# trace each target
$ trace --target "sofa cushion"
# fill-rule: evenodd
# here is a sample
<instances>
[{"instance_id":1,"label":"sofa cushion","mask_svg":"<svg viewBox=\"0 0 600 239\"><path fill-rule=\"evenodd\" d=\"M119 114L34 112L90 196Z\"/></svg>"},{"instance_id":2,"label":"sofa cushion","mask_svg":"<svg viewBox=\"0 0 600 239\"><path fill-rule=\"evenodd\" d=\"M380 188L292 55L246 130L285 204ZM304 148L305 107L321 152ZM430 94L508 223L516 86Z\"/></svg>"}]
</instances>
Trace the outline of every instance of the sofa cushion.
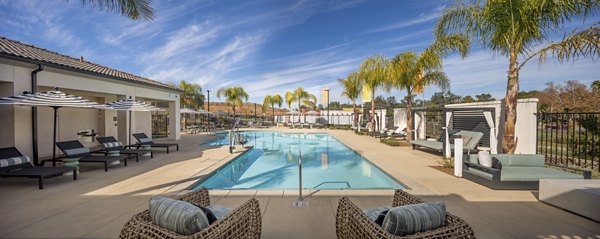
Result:
<instances>
[{"instance_id":1,"label":"sofa cushion","mask_svg":"<svg viewBox=\"0 0 600 239\"><path fill-rule=\"evenodd\" d=\"M492 159L489 153L490 152L484 151L479 151L478 154L478 163L483 166L488 167L492 167Z\"/></svg>"},{"instance_id":2,"label":"sofa cushion","mask_svg":"<svg viewBox=\"0 0 600 239\"><path fill-rule=\"evenodd\" d=\"M379 207L373 208L363 209L363 212L370 220L375 221L382 212L391 209L389 208L393 208L390 206L381 206L383 207Z\"/></svg>"},{"instance_id":3,"label":"sofa cushion","mask_svg":"<svg viewBox=\"0 0 600 239\"><path fill-rule=\"evenodd\" d=\"M510 155L509 158L510 158L509 163L505 166L513 166L534 167L544 167L545 165L544 155L528 154L519 154L515 155Z\"/></svg>"},{"instance_id":4,"label":"sofa cushion","mask_svg":"<svg viewBox=\"0 0 600 239\"><path fill-rule=\"evenodd\" d=\"M216 221L218 220L211 210L205 207L199 206L198 206L204 213L206 216L209 222L209 224L211 224Z\"/></svg>"},{"instance_id":5,"label":"sofa cushion","mask_svg":"<svg viewBox=\"0 0 600 239\"><path fill-rule=\"evenodd\" d=\"M219 220L226 216L230 211L231 213L231 209L220 205L215 204L211 204L206 207L207 208L213 213L215 217Z\"/></svg>"},{"instance_id":6,"label":"sofa cushion","mask_svg":"<svg viewBox=\"0 0 600 239\"><path fill-rule=\"evenodd\" d=\"M497 158L496 157L492 157L492 168L500 170L502 170L502 166L503 166L501 161Z\"/></svg>"},{"instance_id":7,"label":"sofa cushion","mask_svg":"<svg viewBox=\"0 0 600 239\"><path fill-rule=\"evenodd\" d=\"M430 230L437 228L443 225L446 217L446 208L444 203L438 202L433 203L424 203L408 205L391 208L386 215L382 225L382 229L394 235L402 236Z\"/></svg>"},{"instance_id":8,"label":"sofa cushion","mask_svg":"<svg viewBox=\"0 0 600 239\"><path fill-rule=\"evenodd\" d=\"M493 175L484 171L477 169L473 168L469 168L468 172L475 174L479 176L484 177L489 179L493 179Z\"/></svg>"},{"instance_id":9,"label":"sofa cushion","mask_svg":"<svg viewBox=\"0 0 600 239\"><path fill-rule=\"evenodd\" d=\"M523 167L519 166L503 166L501 177L501 181L539 181L539 179L583 179L583 175L579 175L555 169L542 167L531 167L527 166Z\"/></svg>"},{"instance_id":10,"label":"sofa cushion","mask_svg":"<svg viewBox=\"0 0 600 239\"><path fill-rule=\"evenodd\" d=\"M192 235L209 226L209 222L208 219L202 210L198 207L187 202L164 197L157 196L150 199L149 210L150 217L153 223L168 230L184 235Z\"/></svg>"}]
</instances>

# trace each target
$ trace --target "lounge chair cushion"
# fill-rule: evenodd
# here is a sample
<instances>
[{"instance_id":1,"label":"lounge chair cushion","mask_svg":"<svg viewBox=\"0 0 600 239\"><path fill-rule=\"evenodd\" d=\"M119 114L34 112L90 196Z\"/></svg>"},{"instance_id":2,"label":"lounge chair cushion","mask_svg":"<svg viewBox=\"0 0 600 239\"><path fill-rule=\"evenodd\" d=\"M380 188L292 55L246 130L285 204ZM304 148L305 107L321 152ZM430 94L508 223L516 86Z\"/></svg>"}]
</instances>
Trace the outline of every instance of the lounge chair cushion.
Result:
<instances>
[{"instance_id":1,"label":"lounge chair cushion","mask_svg":"<svg viewBox=\"0 0 600 239\"><path fill-rule=\"evenodd\" d=\"M383 229L391 234L398 236L402 236L430 230L438 228L444 225L446 214L446 208L444 203L438 202L432 203L424 203L408 205L391 208L384 219L382 226Z\"/></svg>"},{"instance_id":2,"label":"lounge chair cushion","mask_svg":"<svg viewBox=\"0 0 600 239\"><path fill-rule=\"evenodd\" d=\"M204 213L206 216L209 222L209 224L211 224L216 221L218 220L211 210L205 207L199 206L198 206Z\"/></svg>"},{"instance_id":3,"label":"lounge chair cushion","mask_svg":"<svg viewBox=\"0 0 600 239\"><path fill-rule=\"evenodd\" d=\"M583 179L583 175L580 175L567 172L550 168L540 167L516 166L504 166L502 170L501 177L501 181L537 181L540 179Z\"/></svg>"},{"instance_id":4,"label":"lounge chair cushion","mask_svg":"<svg viewBox=\"0 0 600 239\"><path fill-rule=\"evenodd\" d=\"M169 198L157 196L150 199L149 210L150 217L153 222L159 226L182 235L192 235L200 231L209 226L209 220L203 211L198 207L190 203Z\"/></svg>"},{"instance_id":5,"label":"lounge chair cushion","mask_svg":"<svg viewBox=\"0 0 600 239\"><path fill-rule=\"evenodd\" d=\"M19 156L17 157L13 157L4 159L0 159L0 168L3 167L13 166L16 165L26 163L28 163L32 165L31 160L26 156Z\"/></svg>"},{"instance_id":6,"label":"lounge chair cushion","mask_svg":"<svg viewBox=\"0 0 600 239\"><path fill-rule=\"evenodd\" d=\"M104 148L109 149L109 148L120 147L122 146L122 143L120 142L109 142L107 143L103 143Z\"/></svg>"},{"instance_id":7,"label":"lounge chair cushion","mask_svg":"<svg viewBox=\"0 0 600 239\"><path fill-rule=\"evenodd\" d=\"M139 142L143 144L145 143L149 143L152 142L152 139L148 138L141 138L140 137Z\"/></svg>"},{"instance_id":8,"label":"lounge chair cushion","mask_svg":"<svg viewBox=\"0 0 600 239\"><path fill-rule=\"evenodd\" d=\"M88 154L90 152L88 148L82 147L84 148L76 148L63 150L63 152L66 154L64 155L71 156L84 154Z\"/></svg>"},{"instance_id":9,"label":"lounge chair cushion","mask_svg":"<svg viewBox=\"0 0 600 239\"><path fill-rule=\"evenodd\" d=\"M363 209L363 213L365 213L370 220L375 221L382 212L390 209L391 208L393 207L389 206L381 206L383 207L379 207L373 208Z\"/></svg>"},{"instance_id":10,"label":"lounge chair cushion","mask_svg":"<svg viewBox=\"0 0 600 239\"><path fill-rule=\"evenodd\" d=\"M469 147L467 146L472 139L472 137L471 136L463 135L461 137L463 141L463 147Z\"/></svg>"},{"instance_id":11,"label":"lounge chair cushion","mask_svg":"<svg viewBox=\"0 0 600 239\"><path fill-rule=\"evenodd\" d=\"M479 151L478 154L478 163L483 166L488 167L492 167L492 159L490 153L486 151Z\"/></svg>"},{"instance_id":12,"label":"lounge chair cushion","mask_svg":"<svg viewBox=\"0 0 600 239\"><path fill-rule=\"evenodd\" d=\"M438 141L422 140L415 140L411 142L413 144L425 147L438 150L442 150L443 148L443 143Z\"/></svg>"},{"instance_id":13,"label":"lounge chair cushion","mask_svg":"<svg viewBox=\"0 0 600 239\"><path fill-rule=\"evenodd\" d=\"M226 216L227 214L231 212L231 209L220 205L215 204L211 204L206 207L207 208L213 213L215 217L219 220Z\"/></svg>"}]
</instances>

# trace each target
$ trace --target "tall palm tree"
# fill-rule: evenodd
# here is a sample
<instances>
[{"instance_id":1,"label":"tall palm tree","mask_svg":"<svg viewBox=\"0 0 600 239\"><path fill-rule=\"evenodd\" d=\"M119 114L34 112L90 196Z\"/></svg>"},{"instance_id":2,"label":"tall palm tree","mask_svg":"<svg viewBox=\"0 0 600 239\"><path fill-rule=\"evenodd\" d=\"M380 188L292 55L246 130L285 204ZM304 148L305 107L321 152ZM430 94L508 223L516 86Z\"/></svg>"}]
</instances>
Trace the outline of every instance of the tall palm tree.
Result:
<instances>
[{"instance_id":1,"label":"tall palm tree","mask_svg":"<svg viewBox=\"0 0 600 239\"><path fill-rule=\"evenodd\" d=\"M291 111L291 106L294 101L294 93L289 91L285 93L285 100L287 104Z\"/></svg>"},{"instance_id":2,"label":"tall palm tree","mask_svg":"<svg viewBox=\"0 0 600 239\"><path fill-rule=\"evenodd\" d=\"M368 87L369 90L371 90L371 124L372 130L375 130L375 121L374 123L375 115L375 94L377 88L381 88L385 86L387 81L387 69L388 63L384 56L377 54L373 56L368 58L362 62L359 68L358 76L363 82L364 86Z\"/></svg>"},{"instance_id":3,"label":"tall palm tree","mask_svg":"<svg viewBox=\"0 0 600 239\"><path fill-rule=\"evenodd\" d=\"M389 81L387 81L386 87L406 90L407 95L406 99L407 103L407 140L409 143L412 139L412 117L413 95L417 93L422 93L427 86L432 85L436 85L444 90L449 88L449 81L446 75L442 70L443 62L444 58L454 51L458 51L464 58L468 53L469 39L464 35L456 34L436 39L434 43L419 54L412 52L408 52L400 53L390 60L388 68Z\"/></svg>"},{"instance_id":4,"label":"tall palm tree","mask_svg":"<svg viewBox=\"0 0 600 239\"><path fill-rule=\"evenodd\" d=\"M436 26L436 33L438 37L454 32L461 32L478 41L491 50L509 58L507 90L505 100L505 113L504 136L502 147L504 153L514 153L519 139L515 139L515 125L517 117L516 107L519 88L519 71L529 60L536 56L543 60L548 53L557 57L558 61L577 59L580 56L590 56L598 59L599 47L598 27L594 26L587 30L566 37L562 42L551 44L536 52L532 50L548 40L550 34L562 28L564 23L579 16L585 17L598 11L600 4L597 0L526 1L522 0L505 0L503 1L471 1L467 2L459 1L447 8L440 17ZM519 64L519 57L526 60Z\"/></svg>"},{"instance_id":5,"label":"tall palm tree","mask_svg":"<svg viewBox=\"0 0 600 239\"><path fill-rule=\"evenodd\" d=\"M341 94L341 95L346 97L352 101L353 103L353 109L354 119L353 123L358 121L358 116L356 113L356 101L360 96L362 89L362 82L358 76L358 72L350 72L346 79L341 78L337 81L343 86L344 90Z\"/></svg>"},{"instance_id":6,"label":"tall palm tree","mask_svg":"<svg viewBox=\"0 0 600 239\"><path fill-rule=\"evenodd\" d=\"M286 102L291 109L292 102L297 102L298 104L298 110L299 112L302 105L313 108L316 106L317 100L316 96L306 91L301 87L299 87L295 90L286 92L285 96ZM300 122L300 117L298 117L298 122Z\"/></svg>"},{"instance_id":7,"label":"tall palm tree","mask_svg":"<svg viewBox=\"0 0 600 239\"><path fill-rule=\"evenodd\" d=\"M219 99L222 95L226 97L225 102L226 100L227 104L231 104L234 116L235 118L236 112L236 106L241 107L242 107L243 103L243 102L248 100L249 96L242 87L232 87L228 88L222 88L217 91L217 96Z\"/></svg>"},{"instance_id":8,"label":"tall palm tree","mask_svg":"<svg viewBox=\"0 0 600 239\"><path fill-rule=\"evenodd\" d=\"M262 108L263 112L266 111L268 106L270 106L272 109L273 119L273 123L275 120L275 112L274 114L275 105L277 104L280 109L283 103L283 98L278 94L276 94L272 96L270 95L266 95L263 102Z\"/></svg>"},{"instance_id":9,"label":"tall palm tree","mask_svg":"<svg viewBox=\"0 0 600 239\"><path fill-rule=\"evenodd\" d=\"M200 103L203 102L204 98L202 87L199 85L194 83L190 83L184 80L183 79L180 83L179 88L180 89L184 91L184 93L180 95L180 103L182 107L186 108L190 108L197 109L201 107Z\"/></svg>"},{"instance_id":10,"label":"tall palm tree","mask_svg":"<svg viewBox=\"0 0 600 239\"><path fill-rule=\"evenodd\" d=\"M138 20L143 18L145 20L152 20L154 16L154 10L151 5L151 0L81 0L82 5L89 5L93 7L98 7L102 10L106 9L107 12L112 12L119 13L124 16L133 20Z\"/></svg>"}]
</instances>

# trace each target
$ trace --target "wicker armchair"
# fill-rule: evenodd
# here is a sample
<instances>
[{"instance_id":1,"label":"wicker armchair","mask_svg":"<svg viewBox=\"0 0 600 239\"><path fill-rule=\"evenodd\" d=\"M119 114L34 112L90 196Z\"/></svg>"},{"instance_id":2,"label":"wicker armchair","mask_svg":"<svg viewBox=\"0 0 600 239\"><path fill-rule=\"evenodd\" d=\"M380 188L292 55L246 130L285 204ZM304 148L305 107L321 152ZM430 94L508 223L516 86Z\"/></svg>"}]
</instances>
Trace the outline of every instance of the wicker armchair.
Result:
<instances>
[{"instance_id":1,"label":"wicker armchair","mask_svg":"<svg viewBox=\"0 0 600 239\"><path fill-rule=\"evenodd\" d=\"M148 209L133 216L124 226L121 231L120 238L171 238L175 239L192 238L260 238L261 234L261 219L259 203L254 197L237 208L233 210L223 218L215 222L203 230L193 235L185 236L160 227L151 221ZM176 198L198 206L206 206L210 204L208 189L204 188Z\"/></svg>"},{"instance_id":2,"label":"wicker armchair","mask_svg":"<svg viewBox=\"0 0 600 239\"><path fill-rule=\"evenodd\" d=\"M354 204L346 197L342 197L339 202L336 218L336 230L337 238L347 239L348 238L356 239L361 238L392 238L396 239L403 238L475 238L472 228L462 219L447 212L446 220L444 226L437 229L405 236L395 236L385 231L377 224L368 218L359 207ZM401 190L396 190L393 201L392 206L398 206L421 203L424 201Z\"/></svg>"}]
</instances>

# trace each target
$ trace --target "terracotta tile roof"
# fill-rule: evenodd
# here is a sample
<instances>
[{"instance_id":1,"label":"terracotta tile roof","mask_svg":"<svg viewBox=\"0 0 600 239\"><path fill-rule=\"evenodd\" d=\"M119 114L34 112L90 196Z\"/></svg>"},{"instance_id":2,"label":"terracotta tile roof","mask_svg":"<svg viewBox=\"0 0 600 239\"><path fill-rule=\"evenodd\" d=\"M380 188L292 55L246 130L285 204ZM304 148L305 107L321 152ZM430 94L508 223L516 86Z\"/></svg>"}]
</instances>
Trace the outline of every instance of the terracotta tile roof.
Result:
<instances>
[{"instance_id":1,"label":"terracotta tile roof","mask_svg":"<svg viewBox=\"0 0 600 239\"><path fill-rule=\"evenodd\" d=\"M0 37L0 57L24 60L42 63L50 63L50 65L56 65L72 69L78 72L104 76L110 78L115 78L122 80L154 86L179 91L179 89L161 82L152 80L97 64L91 62L85 61L45 49L13 40L4 37Z\"/></svg>"}]
</instances>

